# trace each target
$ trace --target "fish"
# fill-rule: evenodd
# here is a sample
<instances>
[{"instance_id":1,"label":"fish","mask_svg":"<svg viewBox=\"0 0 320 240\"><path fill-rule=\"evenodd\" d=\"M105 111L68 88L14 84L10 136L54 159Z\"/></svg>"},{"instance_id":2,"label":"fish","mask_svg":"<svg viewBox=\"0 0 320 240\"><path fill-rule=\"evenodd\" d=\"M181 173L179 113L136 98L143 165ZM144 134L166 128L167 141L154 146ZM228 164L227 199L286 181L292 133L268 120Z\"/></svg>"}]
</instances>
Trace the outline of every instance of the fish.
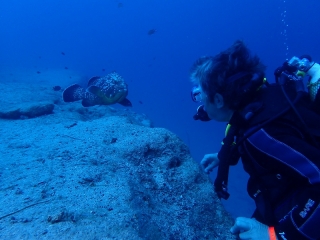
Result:
<instances>
[{"instance_id":1,"label":"fish","mask_svg":"<svg viewBox=\"0 0 320 240\"><path fill-rule=\"evenodd\" d=\"M55 91L60 91L62 88L61 87L57 85L58 86L54 86L53 89Z\"/></svg>"},{"instance_id":2,"label":"fish","mask_svg":"<svg viewBox=\"0 0 320 240\"><path fill-rule=\"evenodd\" d=\"M87 107L98 105L110 105L118 103L124 106L128 107L132 107L132 104L128 98L127 100L128 91L128 87L123 78L116 72L112 72L107 75L102 77L98 76L95 76L89 79L86 89L76 83L66 88L63 92L62 97L64 102L69 102L82 101L82 106Z\"/></svg>"},{"instance_id":3,"label":"fish","mask_svg":"<svg viewBox=\"0 0 320 240\"><path fill-rule=\"evenodd\" d=\"M151 29L148 31L148 35L154 35L152 34L156 33L157 30L155 29Z\"/></svg>"}]
</instances>

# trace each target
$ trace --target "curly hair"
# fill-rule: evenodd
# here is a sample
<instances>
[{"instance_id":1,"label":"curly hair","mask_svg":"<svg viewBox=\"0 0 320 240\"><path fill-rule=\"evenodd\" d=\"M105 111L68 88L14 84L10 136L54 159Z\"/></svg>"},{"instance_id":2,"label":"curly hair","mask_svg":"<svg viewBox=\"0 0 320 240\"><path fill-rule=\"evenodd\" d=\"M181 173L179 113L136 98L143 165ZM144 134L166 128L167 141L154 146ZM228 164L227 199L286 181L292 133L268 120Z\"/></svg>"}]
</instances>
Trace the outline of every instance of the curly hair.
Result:
<instances>
[{"instance_id":1,"label":"curly hair","mask_svg":"<svg viewBox=\"0 0 320 240\"><path fill-rule=\"evenodd\" d=\"M231 109L238 110L247 104L253 98L257 91L258 86L254 88L244 88L244 86L252 85L253 76L258 76L259 80L259 85L263 85L263 79L265 75L265 65L262 64L259 58L255 55L251 55L249 50L242 41L238 40L232 46L213 57L203 57L198 59L194 64L191 70L191 81L196 85L200 85L203 90L208 96L210 102L213 102L215 94L219 93L223 96L225 104ZM230 77L240 73L240 75L235 80L229 81Z\"/></svg>"}]
</instances>

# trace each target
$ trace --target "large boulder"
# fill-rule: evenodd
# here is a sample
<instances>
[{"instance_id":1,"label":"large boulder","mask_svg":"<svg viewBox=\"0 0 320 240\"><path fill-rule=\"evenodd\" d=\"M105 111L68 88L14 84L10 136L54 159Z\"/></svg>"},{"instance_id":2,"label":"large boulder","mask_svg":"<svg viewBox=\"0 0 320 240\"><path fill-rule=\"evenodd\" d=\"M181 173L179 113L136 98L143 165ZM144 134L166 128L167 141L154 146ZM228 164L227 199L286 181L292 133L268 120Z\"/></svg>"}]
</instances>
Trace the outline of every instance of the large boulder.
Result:
<instances>
[{"instance_id":1,"label":"large boulder","mask_svg":"<svg viewBox=\"0 0 320 240\"><path fill-rule=\"evenodd\" d=\"M7 107L9 106L0 108L0 118L9 119L20 119L33 118L53 113L54 105L52 102L29 102L25 103L22 103L16 104L13 106Z\"/></svg>"},{"instance_id":2,"label":"large boulder","mask_svg":"<svg viewBox=\"0 0 320 240\"><path fill-rule=\"evenodd\" d=\"M0 90L2 94L0 101L0 118L7 119L24 119L33 118L53 113L54 108L54 104L60 101L61 96L61 92L54 92L51 86L45 86L37 84L23 83L0 83Z\"/></svg>"},{"instance_id":3,"label":"large boulder","mask_svg":"<svg viewBox=\"0 0 320 240\"><path fill-rule=\"evenodd\" d=\"M137 124L128 116L107 116L89 121L78 121L67 119L63 122L57 122L55 114L39 118L31 119L18 123L2 120L0 134L6 134L6 142L0 142L1 163L0 168L1 181L0 202L0 239L206 239L236 239L228 232L234 221L223 208L212 187L207 176L203 174L191 157L185 144L174 134L163 128L152 128Z\"/></svg>"}]
</instances>

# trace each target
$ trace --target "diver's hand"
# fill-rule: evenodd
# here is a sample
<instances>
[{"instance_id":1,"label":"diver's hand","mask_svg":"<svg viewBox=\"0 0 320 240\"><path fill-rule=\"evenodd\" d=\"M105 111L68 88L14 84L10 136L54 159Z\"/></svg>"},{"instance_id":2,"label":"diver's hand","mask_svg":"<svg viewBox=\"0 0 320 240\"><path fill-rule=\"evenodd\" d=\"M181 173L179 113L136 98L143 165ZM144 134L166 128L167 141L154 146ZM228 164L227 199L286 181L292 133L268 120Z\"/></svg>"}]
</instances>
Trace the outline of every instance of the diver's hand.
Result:
<instances>
[{"instance_id":1,"label":"diver's hand","mask_svg":"<svg viewBox=\"0 0 320 240\"><path fill-rule=\"evenodd\" d=\"M268 226L261 223L256 220L256 219L253 218L237 217L234 225L230 230L232 234L239 234L239 238L241 239L262 240L267 240L272 239L269 235L269 231Z\"/></svg>"},{"instance_id":2,"label":"diver's hand","mask_svg":"<svg viewBox=\"0 0 320 240\"><path fill-rule=\"evenodd\" d=\"M213 169L219 165L218 153L213 153L215 154L206 154L201 161L200 164L206 173L209 173L214 170Z\"/></svg>"}]
</instances>

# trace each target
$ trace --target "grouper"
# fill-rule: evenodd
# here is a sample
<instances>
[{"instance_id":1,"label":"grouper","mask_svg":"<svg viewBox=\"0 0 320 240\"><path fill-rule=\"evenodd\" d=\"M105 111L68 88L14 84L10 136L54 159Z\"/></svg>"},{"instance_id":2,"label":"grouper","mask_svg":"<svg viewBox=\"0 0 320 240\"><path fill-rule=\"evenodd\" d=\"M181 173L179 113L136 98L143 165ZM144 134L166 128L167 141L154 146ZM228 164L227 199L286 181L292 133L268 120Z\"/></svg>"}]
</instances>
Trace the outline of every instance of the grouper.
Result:
<instances>
[{"instance_id":1,"label":"grouper","mask_svg":"<svg viewBox=\"0 0 320 240\"><path fill-rule=\"evenodd\" d=\"M116 72L113 72L105 76L101 77L96 76L89 79L86 89L77 84L74 84L66 88L63 92L63 98L64 102L72 102L82 100L82 106L87 107L98 105L109 105L118 103L124 106L132 107L132 103L127 99L128 91L128 87L123 78Z\"/></svg>"}]
</instances>

